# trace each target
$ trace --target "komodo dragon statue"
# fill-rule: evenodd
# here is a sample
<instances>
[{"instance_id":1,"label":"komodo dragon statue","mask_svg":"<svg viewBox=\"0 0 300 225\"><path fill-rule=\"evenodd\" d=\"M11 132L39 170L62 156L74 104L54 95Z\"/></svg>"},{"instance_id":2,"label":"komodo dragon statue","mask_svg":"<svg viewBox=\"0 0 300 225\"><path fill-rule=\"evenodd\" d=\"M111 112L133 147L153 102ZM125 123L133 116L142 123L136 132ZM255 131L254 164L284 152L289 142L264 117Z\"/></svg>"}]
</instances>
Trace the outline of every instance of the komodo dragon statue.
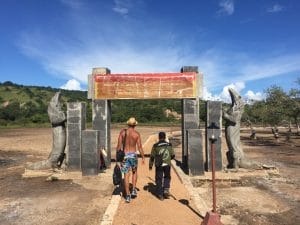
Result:
<instances>
[{"instance_id":1,"label":"komodo dragon statue","mask_svg":"<svg viewBox=\"0 0 300 225\"><path fill-rule=\"evenodd\" d=\"M27 167L29 169L35 170L55 168L60 167L63 161L65 156L66 136L66 130L65 126L66 118L65 113L62 111L60 101L60 92L56 92L56 94L54 95L49 103L48 108L48 114L50 121L52 125L52 150L47 160L40 161L35 163L28 164Z\"/></svg>"},{"instance_id":2,"label":"komodo dragon statue","mask_svg":"<svg viewBox=\"0 0 300 225\"><path fill-rule=\"evenodd\" d=\"M240 123L242 115L244 111L244 104L242 98L234 89L230 88L228 90L230 94L232 103L230 108L227 111L223 109L223 117L225 121L225 132L226 140L228 148L227 156L228 162L228 168L232 168L236 169L240 168L253 169L260 169L261 167L258 162L251 161L246 158L241 145L240 138Z\"/></svg>"}]
</instances>

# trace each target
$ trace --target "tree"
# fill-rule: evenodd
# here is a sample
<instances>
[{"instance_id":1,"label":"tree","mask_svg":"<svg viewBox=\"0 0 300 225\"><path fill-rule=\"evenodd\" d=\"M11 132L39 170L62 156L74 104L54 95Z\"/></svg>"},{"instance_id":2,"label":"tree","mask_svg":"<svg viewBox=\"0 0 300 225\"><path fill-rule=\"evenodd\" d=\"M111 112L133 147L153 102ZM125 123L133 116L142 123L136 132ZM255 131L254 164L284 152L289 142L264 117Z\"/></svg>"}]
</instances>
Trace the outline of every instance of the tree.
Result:
<instances>
[{"instance_id":1,"label":"tree","mask_svg":"<svg viewBox=\"0 0 300 225\"><path fill-rule=\"evenodd\" d=\"M287 110L287 114L295 123L297 127L297 131L299 134L300 118L300 88L294 88L289 91L289 98ZM300 78L298 78L296 82L300 87Z\"/></svg>"},{"instance_id":2,"label":"tree","mask_svg":"<svg viewBox=\"0 0 300 225\"><path fill-rule=\"evenodd\" d=\"M11 103L5 107L0 108L0 119L11 121L14 121L23 115L21 113L20 110L20 104L17 102L13 102Z\"/></svg>"},{"instance_id":3,"label":"tree","mask_svg":"<svg viewBox=\"0 0 300 225\"><path fill-rule=\"evenodd\" d=\"M267 122L273 126L278 125L282 120L286 119L287 115L287 109L289 100L289 96L285 93L281 87L275 85L273 86L272 86L266 90L266 122Z\"/></svg>"},{"instance_id":4,"label":"tree","mask_svg":"<svg viewBox=\"0 0 300 225\"><path fill-rule=\"evenodd\" d=\"M249 122L256 124L260 123L264 126L265 126L268 120L267 106L265 100L260 100L262 101L256 101L251 104L246 104L244 110L244 112L242 120L244 122Z\"/></svg>"}]
</instances>

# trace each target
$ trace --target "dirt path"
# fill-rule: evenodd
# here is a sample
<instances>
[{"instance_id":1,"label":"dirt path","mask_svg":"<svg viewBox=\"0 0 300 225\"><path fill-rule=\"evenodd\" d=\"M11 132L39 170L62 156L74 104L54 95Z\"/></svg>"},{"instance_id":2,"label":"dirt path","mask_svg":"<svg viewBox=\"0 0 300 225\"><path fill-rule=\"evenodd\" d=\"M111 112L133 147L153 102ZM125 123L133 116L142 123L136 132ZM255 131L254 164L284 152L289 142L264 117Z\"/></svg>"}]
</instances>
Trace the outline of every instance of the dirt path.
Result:
<instances>
[{"instance_id":1,"label":"dirt path","mask_svg":"<svg viewBox=\"0 0 300 225\"><path fill-rule=\"evenodd\" d=\"M177 176L174 170L171 171L171 186L170 191L172 195L170 198L162 201L155 197L155 170L149 171L148 166L149 159L146 159L145 165L141 165L141 162L139 162L138 180L137 187L139 189L137 198L132 200L129 204L124 202L124 198L121 201L113 223L115 225L151 225L155 224L166 225L172 224L173 225L178 225L187 224L191 225L195 224L199 225L201 223L202 219L191 202L189 202L189 197L185 188Z\"/></svg>"}]
</instances>

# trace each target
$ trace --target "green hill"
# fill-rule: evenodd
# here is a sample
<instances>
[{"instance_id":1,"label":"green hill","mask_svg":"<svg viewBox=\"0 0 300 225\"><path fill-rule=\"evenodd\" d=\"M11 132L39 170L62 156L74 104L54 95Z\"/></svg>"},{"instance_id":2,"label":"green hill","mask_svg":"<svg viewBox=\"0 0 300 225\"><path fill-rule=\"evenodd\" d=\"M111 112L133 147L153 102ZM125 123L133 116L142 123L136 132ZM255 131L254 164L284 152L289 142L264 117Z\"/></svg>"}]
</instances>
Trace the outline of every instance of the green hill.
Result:
<instances>
[{"instance_id":1,"label":"green hill","mask_svg":"<svg viewBox=\"0 0 300 225\"><path fill-rule=\"evenodd\" d=\"M15 84L9 81L0 84L0 127L15 126L50 126L47 111L48 103L57 91L61 91L61 100L63 109L66 111L67 102L86 102L87 106L87 121L91 123L92 117L92 105L91 100L87 100L87 91L73 91L47 87L31 86L27 86ZM180 115L181 109L181 100L114 100L113 100L111 105L112 109L112 122L117 123L123 123L131 116L136 117L138 121L142 123L165 122L178 124L180 123L180 119L172 114L166 117L166 109L174 113L174 115Z\"/></svg>"},{"instance_id":2,"label":"green hill","mask_svg":"<svg viewBox=\"0 0 300 225\"><path fill-rule=\"evenodd\" d=\"M63 109L66 109L66 103L69 102L79 101L83 101L87 102L88 109L91 108L91 103L87 101L87 91L74 91L58 89L49 87L29 86L19 85L8 81L0 84L0 126L44 126L48 124L50 127L47 111L48 104L51 98L54 96L55 92L60 91L62 104ZM91 112L87 114L89 121L91 116Z\"/></svg>"}]
</instances>

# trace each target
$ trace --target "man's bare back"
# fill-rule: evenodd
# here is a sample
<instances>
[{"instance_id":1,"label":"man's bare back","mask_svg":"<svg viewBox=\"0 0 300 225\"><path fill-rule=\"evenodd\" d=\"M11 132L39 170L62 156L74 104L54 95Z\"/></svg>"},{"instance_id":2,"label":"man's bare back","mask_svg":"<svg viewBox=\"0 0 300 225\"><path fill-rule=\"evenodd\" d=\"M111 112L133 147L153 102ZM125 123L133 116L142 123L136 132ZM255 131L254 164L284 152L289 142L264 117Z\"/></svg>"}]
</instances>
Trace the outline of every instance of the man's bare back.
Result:
<instances>
[{"instance_id":1,"label":"man's bare back","mask_svg":"<svg viewBox=\"0 0 300 225\"><path fill-rule=\"evenodd\" d=\"M136 152L137 148L139 149L137 150L141 150L142 148L141 140L139 132L138 132L132 127L127 128L129 129L124 129L121 131L119 136L117 149L121 149L123 141L125 137L125 131L126 133L125 148L124 150L125 154L131 152Z\"/></svg>"}]
</instances>

